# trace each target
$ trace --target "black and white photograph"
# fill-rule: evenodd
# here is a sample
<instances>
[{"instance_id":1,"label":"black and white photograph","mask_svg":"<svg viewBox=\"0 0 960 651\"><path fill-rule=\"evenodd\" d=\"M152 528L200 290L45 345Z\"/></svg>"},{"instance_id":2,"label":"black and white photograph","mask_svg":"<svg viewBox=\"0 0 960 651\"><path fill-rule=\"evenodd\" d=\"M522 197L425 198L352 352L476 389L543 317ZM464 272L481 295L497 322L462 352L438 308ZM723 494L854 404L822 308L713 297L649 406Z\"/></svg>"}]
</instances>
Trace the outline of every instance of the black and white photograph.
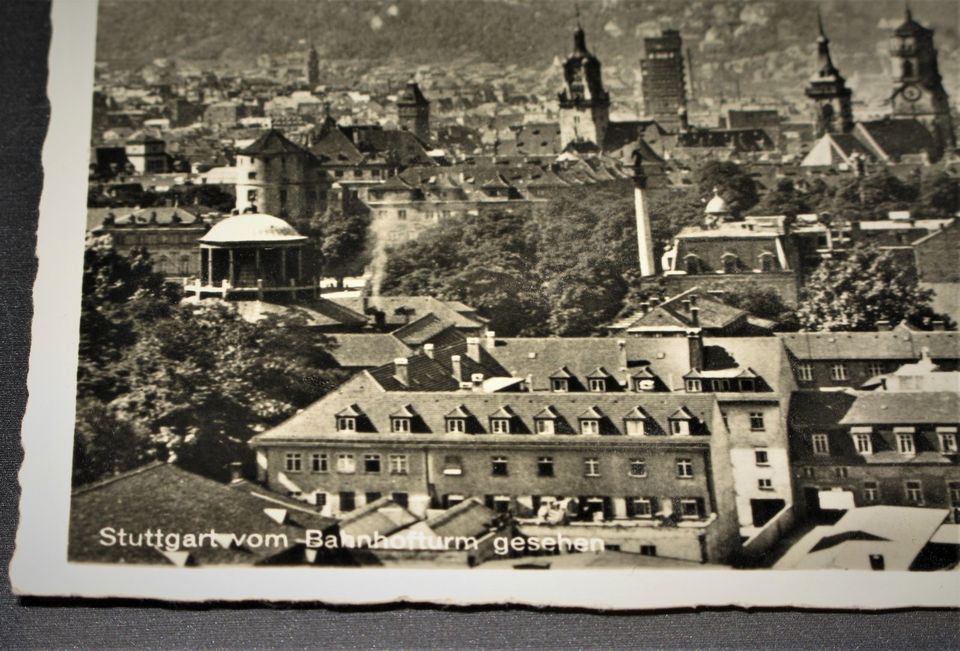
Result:
<instances>
[{"instance_id":1,"label":"black and white photograph","mask_svg":"<svg viewBox=\"0 0 960 651\"><path fill-rule=\"evenodd\" d=\"M383 603L402 598L438 603L516 603L606 608L760 605L865 608L960 605L960 149L960 7L952 0L482 0L101 0L97 3L54 3L50 90L53 120L45 149L31 390L24 430L22 521L12 575L19 593L230 600L244 598ZM66 46L67 17L89 15L86 51ZM58 120L73 119L68 144L55 145ZM48 549L62 571L41 573Z\"/></svg>"}]
</instances>

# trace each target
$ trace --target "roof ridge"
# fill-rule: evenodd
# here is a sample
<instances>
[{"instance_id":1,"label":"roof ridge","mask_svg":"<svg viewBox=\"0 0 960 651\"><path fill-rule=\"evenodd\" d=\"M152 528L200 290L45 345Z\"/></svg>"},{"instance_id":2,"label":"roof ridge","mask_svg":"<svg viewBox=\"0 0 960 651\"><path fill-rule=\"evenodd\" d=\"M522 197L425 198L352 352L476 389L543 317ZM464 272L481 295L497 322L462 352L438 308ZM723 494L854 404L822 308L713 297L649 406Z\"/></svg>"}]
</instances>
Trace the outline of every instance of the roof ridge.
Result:
<instances>
[{"instance_id":1,"label":"roof ridge","mask_svg":"<svg viewBox=\"0 0 960 651\"><path fill-rule=\"evenodd\" d=\"M72 495L76 495L106 486L119 480L124 479L159 468L174 464L158 460L149 463L131 470L121 472L106 478L101 479L79 487L72 491Z\"/></svg>"}]
</instances>

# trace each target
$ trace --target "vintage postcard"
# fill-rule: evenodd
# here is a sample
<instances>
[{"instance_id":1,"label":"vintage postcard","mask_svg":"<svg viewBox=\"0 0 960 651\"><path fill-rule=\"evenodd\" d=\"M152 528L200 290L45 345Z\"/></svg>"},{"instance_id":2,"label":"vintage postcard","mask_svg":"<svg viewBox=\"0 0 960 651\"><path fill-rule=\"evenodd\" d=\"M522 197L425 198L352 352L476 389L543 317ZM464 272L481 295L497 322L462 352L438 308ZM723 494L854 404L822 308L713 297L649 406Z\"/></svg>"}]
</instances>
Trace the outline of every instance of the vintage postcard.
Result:
<instances>
[{"instance_id":1,"label":"vintage postcard","mask_svg":"<svg viewBox=\"0 0 960 651\"><path fill-rule=\"evenodd\" d=\"M960 606L960 266L960 205L958 5L951 0L880 2L737 0L363 0L54 0L49 92L53 113L45 149L28 411L24 422L21 519L11 577L18 594L374 604L398 601L629 609L734 605L871 609Z\"/></svg>"}]
</instances>

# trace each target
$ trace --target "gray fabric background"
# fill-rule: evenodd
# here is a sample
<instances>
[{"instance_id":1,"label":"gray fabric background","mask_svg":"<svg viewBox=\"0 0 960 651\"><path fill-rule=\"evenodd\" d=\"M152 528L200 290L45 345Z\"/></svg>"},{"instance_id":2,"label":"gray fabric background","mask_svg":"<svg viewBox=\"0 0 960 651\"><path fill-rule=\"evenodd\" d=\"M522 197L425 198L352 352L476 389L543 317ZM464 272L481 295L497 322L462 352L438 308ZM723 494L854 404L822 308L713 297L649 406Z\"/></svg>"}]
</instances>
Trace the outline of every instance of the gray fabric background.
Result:
<instances>
[{"instance_id":1,"label":"gray fabric background","mask_svg":"<svg viewBox=\"0 0 960 651\"><path fill-rule=\"evenodd\" d=\"M6 570L12 550L17 515L20 421L26 401L25 382L28 358L37 206L43 181L39 158L49 111L45 95L47 46L49 41L48 3L43 0L1 0L0 5L0 211L0 377L0 419L0 508L3 520L0 543L0 648L307 648L617 648L624 647L687 648L960 648L960 617L956 611L905 611L881 614L796 612L699 611L625 615L506 609L441 610L423 606L360 610L270 606L176 607L157 603L18 600L10 594ZM696 575L691 574L691 595L696 590Z\"/></svg>"}]
</instances>

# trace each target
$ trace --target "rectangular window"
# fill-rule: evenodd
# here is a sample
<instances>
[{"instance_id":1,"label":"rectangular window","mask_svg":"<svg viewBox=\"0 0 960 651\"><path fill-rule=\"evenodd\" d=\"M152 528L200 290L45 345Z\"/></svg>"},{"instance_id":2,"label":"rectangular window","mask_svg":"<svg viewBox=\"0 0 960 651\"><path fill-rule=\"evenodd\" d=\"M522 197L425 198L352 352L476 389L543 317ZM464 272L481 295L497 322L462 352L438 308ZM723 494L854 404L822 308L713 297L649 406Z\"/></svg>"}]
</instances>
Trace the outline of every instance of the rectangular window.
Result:
<instances>
[{"instance_id":1,"label":"rectangular window","mask_svg":"<svg viewBox=\"0 0 960 651\"><path fill-rule=\"evenodd\" d=\"M606 389L606 380L602 378L590 378L589 381L589 390L592 392L604 392Z\"/></svg>"},{"instance_id":2,"label":"rectangular window","mask_svg":"<svg viewBox=\"0 0 960 651\"><path fill-rule=\"evenodd\" d=\"M391 496L392 501L402 508L408 508L409 504L409 498L408 493L404 492L393 492Z\"/></svg>"},{"instance_id":3,"label":"rectangular window","mask_svg":"<svg viewBox=\"0 0 960 651\"><path fill-rule=\"evenodd\" d=\"M395 433L407 433L411 431L411 419L403 417L391 418L391 431Z\"/></svg>"},{"instance_id":4,"label":"rectangular window","mask_svg":"<svg viewBox=\"0 0 960 651\"><path fill-rule=\"evenodd\" d=\"M629 517L638 518L651 518L653 515L653 509L652 500L648 498L638 497L631 498L627 497L627 513Z\"/></svg>"},{"instance_id":5,"label":"rectangular window","mask_svg":"<svg viewBox=\"0 0 960 651\"><path fill-rule=\"evenodd\" d=\"M765 429L764 416L762 412L750 412L749 416L750 424L750 429L753 431L762 431Z\"/></svg>"},{"instance_id":6,"label":"rectangular window","mask_svg":"<svg viewBox=\"0 0 960 651\"><path fill-rule=\"evenodd\" d=\"M555 424L553 419L538 419L535 421L536 425L536 432L539 434L555 434Z\"/></svg>"},{"instance_id":7,"label":"rectangular window","mask_svg":"<svg viewBox=\"0 0 960 651\"><path fill-rule=\"evenodd\" d=\"M350 474L356 472L356 462L353 454L338 454L336 466L338 473Z\"/></svg>"},{"instance_id":8,"label":"rectangular window","mask_svg":"<svg viewBox=\"0 0 960 651\"><path fill-rule=\"evenodd\" d=\"M248 202L251 203L255 203L257 200L257 190L253 189L249 190L248 189L247 198Z\"/></svg>"},{"instance_id":9,"label":"rectangular window","mask_svg":"<svg viewBox=\"0 0 960 651\"><path fill-rule=\"evenodd\" d=\"M645 432L644 427L644 421L640 420L627 420L625 423L626 434L632 436L643 436Z\"/></svg>"},{"instance_id":10,"label":"rectangular window","mask_svg":"<svg viewBox=\"0 0 960 651\"><path fill-rule=\"evenodd\" d=\"M313 503L317 506L322 508L322 507L326 506L327 500L327 494L323 492L315 492L313 498Z\"/></svg>"},{"instance_id":11,"label":"rectangular window","mask_svg":"<svg viewBox=\"0 0 960 651\"><path fill-rule=\"evenodd\" d=\"M389 456L389 472L393 475L408 475L408 459L406 455L394 454Z\"/></svg>"},{"instance_id":12,"label":"rectangular window","mask_svg":"<svg viewBox=\"0 0 960 651\"><path fill-rule=\"evenodd\" d=\"M554 392L568 392L568 380L566 379L555 378L551 380L551 390Z\"/></svg>"},{"instance_id":13,"label":"rectangular window","mask_svg":"<svg viewBox=\"0 0 960 651\"><path fill-rule=\"evenodd\" d=\"M599 435L599 421L595 420L581 420L580 423L581 434L586 435Z\"/></svg>"},{"instance_id":14,"label":"rectangular window","mask_svg":"<svg viewBox=\"0 0 960 651\"><path fill-rule=\"evenodd\" d=\"M399 220L405 220L407 216L407 213L405 209L401 209L397 211L397 216Z\"/></svg>"},{"instance_id":15,"label":"rectangular window","mask_svg":"<svg viewBox=\"0 0 960 651\"><path fill-rule=\"evenodd\" d=\"M831 379L835 381L842 381L847 379L847 371L845 363L836 363L831 366Z\"/></svg>"},{"instance_id":16,"label":"rectangular window","mask_svg":"<svg viewBox=\"0 0 960 651\"><path fill-rule=\"evenodd\" d=\"M863 493L865 503L876 503L879 499L879 483L876 481L865 481Z\"/></svg>"},{"instance_id":17,"label":"rectangular window","mask_svg":"<svg viewBox=\"0 0 960 651\"><path fill-rule=\"evenodd\" d=\"M248 179L251 180L257 179L256 178L257 175L256 172L248 172Z\"/></svg>"},{"instance_id":18,"label":"rectangular window","mask_svg":"<svg viewBox=\"0 0 960 651\"><path fill-rule=\"evenodd\" d=\"M898 452L902 454L909 455L915 454L914 438L913 434L907 433L900 433L896 435Z\"/></svg>"},{"instance_id":19,"label":"rectangular window","mask_svg":"<svg viewBox=\"0 0 960 651\"><path fill-rule=\"evenodd\" d=\"M447 476L460 476L463 474L462 461L460 457L455 455L448 455L444 457L443 474Z\"/></svg>"},{"instance_id":20,"label":"rectangular window","mask_svg":"<svg viewBox=\"0 0 960 651\"><path fill-rule=\"evenodd\" d=\"M541 477L554 477L554 462L552 457L539 457L537 464L537 474Z\"/></svg>"},{"instance_id":21,"label":"rectangular window","mask_svg":"<svg viewBox=\"0 0 960 651\"><path fill-rule=\"evenodd\" d=\"M311 472L318 473L325 473L329 471L328 455L325 453L313 453L311 456Z\"/></svg>"},{"instance_id":22,"label":"rectangular window","mask_svg":"<svg viewBox=\"0 0 960 651\"><path fill-rule=\"evenodd\" d=\"M905 496L907 501L916 505L923 505L922 483L918 480L909 480L904 483L905 489Z\"/></svg>"},{"instance_id":23,"label":"rectangular window","mask_svg":"<svg viewBox=\"0 0 960 651\"><path fill-rule=\"evenodd\" d=\"M590 477L600 477L599 462L599 458L587 458L584 460L585 476Z\"/></svg>"},{"instance_id":24,"label":"rectangular window","mask_svg":"<svg viewBox=\"0 0 960 651\"><path fill-rule=\"evenodd\" d=\"M814 467L803 467L801 473L802 477L808 479L812 479L816 477L816 471Z\"/></svg>"},{"instance_id":25,"label":"rectangular window","mask_svg":"<svg viewBox=\"0 0 960 651\"><path fill-rule=\"evenodd\" d=\"M461 418L448 418L446 421L446 433L465 433L466 425L465 419Z\"/></svg>"},{"instance_id":26,"label":"rectangular window","mask_svg":"<svg viewBox=\"0 0 960 651\"><path fill-rule=\"evenodd\" d=\"M348 431L352 432L356 431L356 417L337 417L337 431Z\"/></svg>"},{"instance_id":27,"label":"rectangular window","mask_svg":"<svg viewBox=\"0 0 960 651\"><path fill-rule=\"evenodd\" d=\"M280 190L279 193L279 199L281 206L285 206L287 201L287 191L285 190Z\"/></svg>"},{"instance_id":28,"label":"rectangular window","mask_svg":"<svg viewBox=\"0 0 960 651\"><path fill-rule=\"evenodd\" d=\"M689 434L689 422L685 420L670 420L670 426L671 434L676 435L685 435Z\"/></svg>"},{"instance_id":29,"label":"rectangular window","mask_svg":"<svg viewBox=\"0 0 960 651\"><path fill-rule=\"evenodd\" d=\"M491 419L491 429L493 433L510 433L510 423L509 419L503 418L498 418L494 419Z\"/></svg>"},{"instance_id":30,"label":"rectangular window","mask_svg":"<svg viewBox=\"0 0 960 651\"><path fill-rule=\"evenodd\" d=\"M655 545L645 544L641 544L639 550L640 555L647 556L657 556L657 549Z\"/></svg>"},{"instance_id":31,"label":"rectangular window","mask_svg":"<svg viewBox=\"0 0 960 651\"><path fill-rule=\"evenodd\" d=\"M339 496L340 498L340 512L349 512L355 510L355 497L353 492L341 492Z\"/></svg>"},{"instance_id":32,"label":"rectangular window","mask_svg":"<svg viewBox=\"0 0 960 651\"><path fill-rule=\"evenodd\" d=\"M829 455L829 444L827 434L812 434L812 447L814 455Z\"/></svg>"},{"instance_id":33,"label":"rectangular window","mask_svg":"<svg viewBox=\"0 0 960 651\"><path fill-rule=\"evenodd\" d=\"M960 523L960 481L952 481L948 483L948 489L952 519L954 523Z\"/></svg>"},{"instance_id":34,"label":"rectangular window","mask_svg":"<svg viewBox=\"0 0 960 651\"><path fill-rule=\"evenodd\" d=\"M684 478L690 478L694 477L692 460L687 458L681 458L676 460L676 469L677 477Z\"/></svg>"},{"instance_id":35,"label":"rectangular window","mask_svg":"<svg viewBox=\"0 0 960 651\"><path fill-rule=\"evenodd\" d=\"M868 365L868 376L872 377L884 374L884 364L881 362L870 362Z\"/></svg>"},{"instance_id":36,"label":"rectangular window","mask_svg":"<svg viewBox=\"0 0 960 651\"><path fill-rule=\"evenodd\" d=\"M768 478L759 478L758 481L758 488L761 490L771 491L773 488L772 479Z\"/></svg>"},{"instance_id":37,"label":"rectangular window","mask_svg":"<svg viewBox=\"0 0 960 651\"><path fill-rule=\"evenodd\" d=\"M494 457L492 460L492 476L508 476L508 461L506 457Z\"/></svg>"},{"instance_id":38,"label":"rectangular window","mask_svg":"<svg viewBox=\"0 0 960 651\"><path fill-rule=\"evenodd\" d=\"M698 379L687 379L685 382L685 387L687 392L702 392L702 382Z\"/></svg>"},{"instance_id":39,"label":"rectangular window","mask_svg":"<svg viewBox=\"0 0 960 651\"><path fill-rule=\"evenodd\" d=\"M755 459L756 465L761 466L769 466L769 456L767 450L755 450Z\"/></svg>"},{"instance_id":40,"label":"rectangular window","mask_svg":"<svg viewBox=\"0 0 960 651\"><path fill-rule=\"evenodd\" d=\"M374 502L382 497L382 494L379 492L365 492L365 503L368 504Z\"/></svg>"},{"instance_id":41,"label":"rectangular window","mask_svg":"<svg viewBox=\"0 0 960 651\"><path fill-rule=\"evenodd\" d=\"M813 381L813 365L810 363L798 363L796 366L798 380L806 382Z\"/></svg>"},{"instance_id":42,"label":"rectangular window","mask_svg":"<svg viewBox=\"0 0 960 651\"><path fill-rule=\"evenodd\" d=\"M635 458L629 460L629 476L634 477L645 477L647 474L645 459Z\"/></svg>"},{"instance_id":43,"label":"rectangular window","mask_svg":"<svg viewBox=\"0 0 960 651\"><path fill-rule=\"evenodd\" d=\"M680 511L681 519L698 519L701 517L698 499L682 498L680 500Z\"/></svg>"},{"instance_id":44,"label":"rectangular window","mask_svg":"<svg viewBox=\"0 0 960 651\"><path fill-rule=\"evenodd\" d=\"M290 472L302 472L302 457L301 453L286 453L285 458L285 471Z\"/></svg>"},{"instance_id":45,"label":"rectangular window","mask_svg":"<svg viewBox=\"0 0 960 651\"><path fill-rule=\"evenodd\" d=\"M835 476L839 479L844 479L848 477L848 468L843 466L835 468Z\"/></svg>"},{"instance_id":46,"label":"rectangular window","mask_svg":"<svg viewBox=\"0 0 960 651\"><path fill-rule=\"evenodd\" d=\"M753 378L745 378L740 380L740 392L752 392L756 391L756 384Z\"/></svg>"},{"instance_id":47,"label":"rectangular window","mask_svg":"<svg viewBox=\"0 0 960 651\"><path fill-rule=\"evenodd\" d=\"M939 438L941 451L946 454L954 453L958 452L958 441L956 433L940 433Z\"/></svg>"},{"instance_id":48,"label":"rectangular window","mask_svg":"<svg viewBox=\"0 0 960 651\"><path fill-rule=\"evenodd\" d=\"M370 474L379 474L381 471L381 458L379 454L364 454L364 472Z\"/></svg>"},{"instance_id":49,"label":"rectangular window","mask_svg":"<svg viewBox=\"0 0 960 651\"><path fill-rule=\"evenodd\" d=\"M858 433L853 435L853 439L856 451L860 454L867 455L872 454L872 436L868 433Z\"/></svg>"}]
</instances>

